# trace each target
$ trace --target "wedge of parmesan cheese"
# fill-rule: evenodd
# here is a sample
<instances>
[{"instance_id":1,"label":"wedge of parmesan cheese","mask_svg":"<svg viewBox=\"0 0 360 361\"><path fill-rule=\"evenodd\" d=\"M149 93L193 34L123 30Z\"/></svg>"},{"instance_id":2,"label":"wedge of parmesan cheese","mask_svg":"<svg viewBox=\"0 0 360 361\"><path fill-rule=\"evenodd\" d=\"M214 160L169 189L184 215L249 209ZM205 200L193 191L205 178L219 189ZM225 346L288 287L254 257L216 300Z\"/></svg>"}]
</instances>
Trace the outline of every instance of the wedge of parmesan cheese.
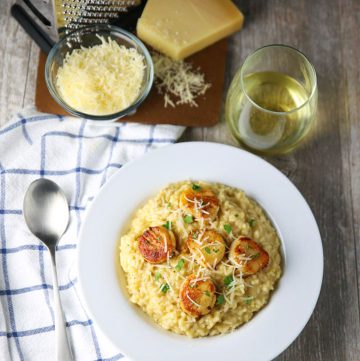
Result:
<instances>
[{"instance_id":1,"label":"wedge of parmesan cheese","mask_svg":"<svg viewBox=\"0 0 360 361\"><path fill-rule=\"evenodd\" d=\"M242 27L244 19L243 15L231 0L148 0L140 19L137 24L137 35L145 42L157 50L176 60L181 60L227 36L237 31Z\"/></svg>"},{"instance_id":2,"label":"wedge of parmesan cheese","mask_svg":"<svg viewBox=\"0 0 360 361\"><path fill-rule=\"evenodd\" d=\"M144 77L145 69L144 57L135 49L126 47L109 38L107 40L99 36L102 44L87 48L76 49L67 54L62 65L58 70L56 80L56 85L60 95L67 104L74 109L81 112L92 115L107 115L116 113L128 107L135 102L139 95Z\"/></svg>"}]
</instances>

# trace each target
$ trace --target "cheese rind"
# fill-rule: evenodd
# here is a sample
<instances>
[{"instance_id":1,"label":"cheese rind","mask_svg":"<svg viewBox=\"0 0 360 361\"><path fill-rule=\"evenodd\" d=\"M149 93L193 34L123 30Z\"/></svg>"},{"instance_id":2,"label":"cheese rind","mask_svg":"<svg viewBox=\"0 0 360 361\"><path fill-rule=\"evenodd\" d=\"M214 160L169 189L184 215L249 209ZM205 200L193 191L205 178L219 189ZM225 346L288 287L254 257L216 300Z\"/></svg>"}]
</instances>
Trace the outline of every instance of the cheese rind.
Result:
<instances>
[{"instance_id":1,"label":"cheese rind","mask_svg":"<svg viewBox=\"0 0 360 361\"><path fill-rule=\"evenodd\" d=\"M230 0L148 0L142 15L137 24L137 34L139 38L159 51L171 57L176 60L180 60L194 53L239 30L243 26L244 16Z\"/></svg>"}]
</instances>

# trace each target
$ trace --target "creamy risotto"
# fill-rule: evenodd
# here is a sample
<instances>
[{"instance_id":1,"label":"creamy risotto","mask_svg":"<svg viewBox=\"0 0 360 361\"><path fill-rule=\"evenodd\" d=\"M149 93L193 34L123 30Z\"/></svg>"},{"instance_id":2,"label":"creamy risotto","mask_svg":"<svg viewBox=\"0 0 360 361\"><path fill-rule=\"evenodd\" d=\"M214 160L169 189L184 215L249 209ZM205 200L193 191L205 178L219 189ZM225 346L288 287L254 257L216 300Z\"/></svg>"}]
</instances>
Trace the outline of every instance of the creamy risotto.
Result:
<instances>
[{"instance_id":1,"label":"creamy risotto","mask_svg":"<svg viewBox=\"0 0 360 361\"><path fill-rule=\"evenodd\" d=\"M128 230L120 239L120 263L126 275L128 291L130 295L130 301L138 305L157 323L167 330L192 337L199 337L226 333L249 321L258 310L265 306L281 275L280 240L273 226L260 206L242 191L222 184L186 181L169 185L136 212Z\"/></svg>"}]
</instances>

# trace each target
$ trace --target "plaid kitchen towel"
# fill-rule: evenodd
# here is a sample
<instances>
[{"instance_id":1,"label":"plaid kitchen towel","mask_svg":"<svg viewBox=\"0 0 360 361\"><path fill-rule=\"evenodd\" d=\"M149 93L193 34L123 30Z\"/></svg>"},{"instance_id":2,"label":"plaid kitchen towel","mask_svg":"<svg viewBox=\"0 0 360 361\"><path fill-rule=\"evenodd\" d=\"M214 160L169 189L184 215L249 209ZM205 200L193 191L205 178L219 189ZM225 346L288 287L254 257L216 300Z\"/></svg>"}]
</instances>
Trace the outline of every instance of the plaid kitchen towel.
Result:
<instances>
[{"instance_id":1,"label":"plaid kitchen towel","mask_svg":"<svg viewBox=\"0 0 360 361\"><path fill-rule=\"evenodd\" d=\"M30 112L26 114L19 114L15 119L0 130L0 255L1 259L0 272L0 360L48 361L53 359L55 343L51 264L49 252L26 227L22 214L22 206L24 193L31 182L40 177L46 177L58 183L63 189L69 202L71 215L70 226L60 242L57 253L58 272L60 292L69 337L75 360L114 360L125 359L100 332L90 318L80 302L74 264L76 256L77 237L86 207L109 177L125 163L153 149L174 143L184 131L183 127L167 125L150 126L137 124L126 123L97 126L86 120Z\"/></svg>"}]
</instances>

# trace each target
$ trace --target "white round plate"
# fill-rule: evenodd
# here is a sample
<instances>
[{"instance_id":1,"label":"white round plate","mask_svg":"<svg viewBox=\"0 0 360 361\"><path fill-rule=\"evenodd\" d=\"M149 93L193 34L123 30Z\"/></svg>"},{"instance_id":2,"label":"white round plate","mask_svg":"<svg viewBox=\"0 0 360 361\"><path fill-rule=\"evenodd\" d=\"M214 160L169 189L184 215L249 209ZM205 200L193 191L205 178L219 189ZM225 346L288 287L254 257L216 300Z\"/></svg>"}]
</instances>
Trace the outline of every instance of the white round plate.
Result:
<instances>
[{"instance_id":1,"label":"white round plate","mask_svg":"<svg viewBox=\"0 0 360 361\"><path fill-rule=\"evenodd\" d=\"M78 253L78 275L84 302L94 321L118 348L133 361L196 361L200 360L215 361L270 361L290 345L303 329L314 310L320 291L323 272L323 251L318 227L310 209L303 197L291 182L274 167L255 155L233 147L212 143L192 142L177 144L150 152L141 158L124 166L103 187L88 209L80 234ZM229 334L219 336L193 339L166 331L153 323L136 307L128 301L124 289L119 286L115 264L118 237L128 223L131 215L146 200L170 183L187 179L218 182L244 190L246 194L259 202L271 218L281 237L284 260L282 277L268 304L251 321Z\"/></svg>"}]
</instances>

